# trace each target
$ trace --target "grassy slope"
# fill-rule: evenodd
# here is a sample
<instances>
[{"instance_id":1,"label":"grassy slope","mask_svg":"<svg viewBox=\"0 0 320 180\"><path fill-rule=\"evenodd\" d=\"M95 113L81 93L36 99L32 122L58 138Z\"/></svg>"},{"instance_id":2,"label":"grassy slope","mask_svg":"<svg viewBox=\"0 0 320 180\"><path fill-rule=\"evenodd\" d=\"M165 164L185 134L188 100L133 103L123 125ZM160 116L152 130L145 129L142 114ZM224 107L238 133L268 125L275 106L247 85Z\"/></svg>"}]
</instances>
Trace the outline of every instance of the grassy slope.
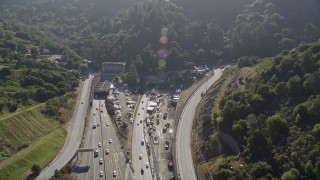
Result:
<instances>
[{"instance_id":1,"label":"grassy slope","mask_svg":"<svg viewBox=\"0 0 320 180\"><path fill-rule=\"evenodd\" d=\"M30 169L33 164L39 164L42 168L55 157L59 151L64 142L66 134L65 131L58 127L57 129L33 143L27 148L17 154L0 165L0 177L4 179L24 179L30 173Z\"/></svg>"},{"instance_id":2,"label":"grassy slope","mask_svg":"<svg viewBox=\"0 0 320 180\"><path fill-rule=\"evenodd\" d=\"M51 120L44 116L40 111L44 108L44 104L41 104L30 108L10 115L4 118L0 118L0 138L3 143L10 145L11 148L15 149L24 144L28 144L32 142L38 138L43 136L51 132L58 127L59 127L59 123L57 121Z\"/></svg>"},{"instance_id":3,"label":"grassy slope","mask_svg":"<svg viewBox=\"0 0 320 180\"><path fill-rule=\"evenodd\" d=\"M43 115L41 111L45 106L45 104L41 104L10 114L3 114L0 118L0 143L6 144L1 151L5 153L0 154L0 179L24 179L30 173L30 169L33 164L38 164L43 167L51 161L59 152L64 143L66 135L65 131L58 121L49 118ZM67 121L72 117L74 106L78 92L68 100L68 108L62 109L61 112ZM18 147L22 147L25 143L29 147L17 152Z\"/></svg>"}]
</instances>

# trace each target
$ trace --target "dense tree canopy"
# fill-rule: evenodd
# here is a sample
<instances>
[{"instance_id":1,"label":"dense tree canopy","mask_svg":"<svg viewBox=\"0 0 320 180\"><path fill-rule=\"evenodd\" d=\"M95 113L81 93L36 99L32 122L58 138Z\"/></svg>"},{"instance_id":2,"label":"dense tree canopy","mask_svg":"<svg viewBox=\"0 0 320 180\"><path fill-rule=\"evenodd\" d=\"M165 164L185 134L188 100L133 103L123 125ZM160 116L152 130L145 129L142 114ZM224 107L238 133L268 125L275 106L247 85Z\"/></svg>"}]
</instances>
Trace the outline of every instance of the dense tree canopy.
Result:
<instances>
[{"instance_id":1,"label":"dense tree canopy","mask_svg":"<svg viewBox=\"0 0 320 180\"><path fill-rule=\"evenodd\" d=\"M102 61L125 61L128 65L138 56L142 57L139 71L154 73L158 71L161 65L167 68L161 70L174 70L184 67L185 62L192 62L196 65L203 64L217 64L230 61L232 58L257 56L262 57L274 55L284 49L290 49L296 46L301 42L310 42L318 40L320 36L319 10L320 6L317 0L308 0L304 1L296 0L271 1L267 0L206 0L192 1L188 0L164 1L129 0L109 1L88 1L84 0L72 1L57 0L53 1L42 1L38 0L28 1L16 0L12 1L6 0L0 5L0 9L5 13L0 14L4 18L16 19L36 26L47 32L55 38L65 42L83 57L93 62L92 67L98 70ZM240 60L242 65L246 66L254 64L256 58L244 58ZM28 33L22 32L16 35L20 37L31 38ZM7 42L7 46L16 46L10 42ZM70 65L70 67L79 67L79 65Z\"/></svg>"},{"instance_id":2,"label":"dense tree canopy","mask_svg":"<svg viewBox=\"0 0 320 180\"><path fill-rule=\"evenodd\" d=\"M320 91L316 82L319 77L320 60L319 56L320 50L320 41L312 44L302 44L297 48L290 51L284 51L282 54L264 61L270 61L269 65L262 69L250 82L246 82L246 86L245 90L235 89L224 96L220 104L222 121L219 125L221 131L230 133L235 137L242 148L243 153L242 156L247 164L246 170L250 173L253 179L274 177L284 179L301 179L303 175L314 180L318 175L318 170L320 150L320 143L319 139L320 131L320 115L319 111L320 105ZM259 68L260 64L254 67Z\"/></svg>"}]
</instances>

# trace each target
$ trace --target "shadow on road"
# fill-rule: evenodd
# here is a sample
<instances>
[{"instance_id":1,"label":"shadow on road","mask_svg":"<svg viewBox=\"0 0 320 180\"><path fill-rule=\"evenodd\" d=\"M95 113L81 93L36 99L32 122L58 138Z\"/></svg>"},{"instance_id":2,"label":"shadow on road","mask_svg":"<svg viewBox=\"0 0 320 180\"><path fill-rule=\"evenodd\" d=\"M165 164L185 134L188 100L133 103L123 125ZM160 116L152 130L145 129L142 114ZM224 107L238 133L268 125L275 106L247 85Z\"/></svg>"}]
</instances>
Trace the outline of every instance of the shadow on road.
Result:
<instances>
[{"instance_id":1,"label":"shadow on road","mask_svg":"<svg viewBox=\"0 0 320 180\"><path fill-rule=\"evenodd\" d=\"M37 176L38 175L33 174L29 174L26 179L27 180L35 180Z\"/></svg>"},{"instance_id":2,"label":"shadow on road","mask_svg":"<svg viewBox=\"0 0 320 180\"><path fill-rule=\"evenodd\" d=\"M73 166L72 169L72 173L87 173L90 167L91 166Z\"/></svg>"}]
</instances>

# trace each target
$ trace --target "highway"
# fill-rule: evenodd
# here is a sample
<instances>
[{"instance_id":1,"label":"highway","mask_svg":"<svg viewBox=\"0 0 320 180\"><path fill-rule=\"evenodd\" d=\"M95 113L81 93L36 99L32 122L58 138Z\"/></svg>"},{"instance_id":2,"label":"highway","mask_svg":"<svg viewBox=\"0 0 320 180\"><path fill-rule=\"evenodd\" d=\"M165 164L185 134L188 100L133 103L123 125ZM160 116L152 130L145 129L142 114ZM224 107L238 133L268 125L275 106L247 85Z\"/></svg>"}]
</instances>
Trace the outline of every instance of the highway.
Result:
<instances>
[{"instance_id":1,"label":"highway","mask_svg":"<svg viewBox=\"0 0 320 180\"><path fill-rule=\"evenodd\" d=\"M205 93L207 88L213 85L222 75L223 69L214 69L214 76L211 77L197 89L193 95L186 104L181 115L181 118L178 125L176 137L176 152L175 150L178 173L180 175L180 179L184 180L189 179L197 180L196 175L194 168L192 156L190 143L192 126L193 120L195 114L196 108L199 103L201 99L201 93Z\"/></svg>"},{"instance_id":2,"label":"highway","mask_svg":"<svg viewBox=\"0 0 320 180\"><path fill-rule=\"evenodd\" d=\"M129 169L127 164L125 163L125 159L124 155L122 151L120 142L117 136L115 126L111 120L107 112L105 107L104 100L93 100L93 104L90 113L90 118L88 122L85 137L85 141L82 148L98 148L98 156L94 156L94 152L87 152L79 153L79 163L73 171L77 177L77 179L85 180L106 179L117 179L119 180L130 179ZM98 143L102 143L102 147L98 147ZM102 171L104 175L100 176L100 171ZM101 157L103 162L99 163ZM108 148L109 153L105 153ZM93 125L96 125L96 128L93 128ZM116 173L114 176L114 170Z\"/></svg>"},{"instance_id":3,"label":"highway","mask_svg":"<svg viewBox=\"0 0 320 180\"><path fill-rule=\"evenodd\" d=\"M134 120L133 126L132 147L132 162L134 171L133 178L134 179L142 180L140 179L151 180L152 178L150 165L147 169L146 164L147 163L151 164L149 162L149 161L146 148L147 145L145 141L144 145L142 145L141 141L146 139L145 138L144 133L144 129L143 124L144 126L144 120L146 116L147 96L143 95L141 99L140 104L136 104L138 109ZM141 154L142 158L140 160L139 156ZM141 172L141 169L143 169L144 173ZM140 120L142 120L142 124L141 125ZM144 110L141 109L144 108ZM136 124L139 123L139 125Z\"/></svg>"},{"instance_id":4,"label":"highway","mask_svg":"<svg viewBox=\"0 0 320 180\"><path fill-rule=\"evenodd\" d=\"M36 179L42 180L46 180L50 178L54 175L54 171L57 169L60 169L66 165L76 153L76 152L80 145L82 139L85 122L85 118L86 114L89 104L89 99L90 93L91 83L93 76L89 76L89 78L84 81L80 97L78 100L75 111L74 113L68 129L68 134L66 140L62 149L55 159L45 168L44 168L40 174Z\"/></svg>"}]
</instances>

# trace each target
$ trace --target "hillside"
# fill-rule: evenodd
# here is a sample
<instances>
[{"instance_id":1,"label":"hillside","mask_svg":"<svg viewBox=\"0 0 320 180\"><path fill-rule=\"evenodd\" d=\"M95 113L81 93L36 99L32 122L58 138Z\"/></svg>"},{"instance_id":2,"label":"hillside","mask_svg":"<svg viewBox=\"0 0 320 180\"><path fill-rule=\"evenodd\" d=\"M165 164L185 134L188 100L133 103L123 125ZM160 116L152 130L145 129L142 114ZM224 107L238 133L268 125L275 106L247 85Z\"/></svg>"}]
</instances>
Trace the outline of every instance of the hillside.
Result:
<instances>
[{"instance_id":1,"label":"hillside","mask_svg":"<svg viewBox=\"0 0 320 180\"><path fill-rule=\"evenodd\" d=\"M202 108L197 119L198 124L196 133L199 139L195 151L201 153L195 156L195 161L198 165L198 172L210 173L214 179L238 178L243 179L274 178L289 179L287 178L299 179L306 177L313 179L320 178L319 169L320 143L319 139L320 125L319 117L320 93L319 79L320 75L320 41L312 44L303 44L290 51L284 51L275 57L265 59L256 65L248 67L229 69L224 76L223 80L213 94L208 93L203 99L204 107L212 106L212 109ZM242 152L238 160L234 154L217 136L219 131L233 136L238 143Z\"/></svg>"},{"instance_id":2,"label":"hillside","mask_svg":"<svg viewBox=\"0 0 320 180\"><path fill-rule=\"evenodd\" d=\"M53 41L42 33L36 30L15 22L0 20L0 175L1 179L23 179L28 176L32 165L37 164L43 167L54 158L63 144L66 135L62 125L71 118L73 107L76 101L77 91L79 83L78 79L80 74L78 68L83 62L79 60L78 55L63 45ZM60 53L65 60L58 60L49 58L56 53Z\"/></svg>"},{"instance_id":3,"label":"hillside","mask_svg":"<svg viewBox=\"0 0 320 180\"><path fill-rule=\"evenodd\" d=\"M102 61L124 61L129 65L135 63L139 71L153 73L184 68L191 62L196 65L226 63L243 56L248 56L252 55L262 57L273 56L285 49L290 49L302 42L313 42L320 38L319 10L320 4L315 0L284 0L275 2L268 0L227 0L223 1L217 0L184 1L180 0L172 1L159 1L155 0L145 1L97 1L71 0L66 2L61 0L49 1L34 0L29 2L17 0L13 1L5 1L0 8L5 12L1 17L8 19L15 19L42 29L53 37L65 42L83 57L93 62L92 67L98 70ZM114 10L108 12L109 8Z\"/></svg>"}]
</instances>

